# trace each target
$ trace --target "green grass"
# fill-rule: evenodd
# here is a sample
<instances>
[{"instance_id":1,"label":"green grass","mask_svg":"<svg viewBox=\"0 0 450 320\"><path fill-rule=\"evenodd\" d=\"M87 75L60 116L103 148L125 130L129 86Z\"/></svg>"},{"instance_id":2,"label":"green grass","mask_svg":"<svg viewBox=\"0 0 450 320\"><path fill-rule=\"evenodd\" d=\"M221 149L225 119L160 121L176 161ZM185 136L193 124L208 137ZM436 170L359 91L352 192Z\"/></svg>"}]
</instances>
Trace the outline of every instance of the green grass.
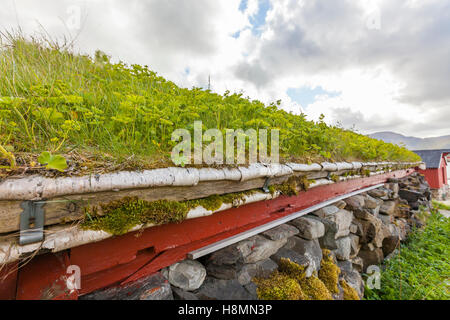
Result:
<instances>
[{"instance_id":1,"label":"green grass","mask_svg":"<svg viewBox=\"0 0 450 320\"><path fill-rule=\"evenodd\" d=\"M279 109L279 102L265 105L259 101L245 98L240 94L228 93L221 95L200 88L184 89L158 75L145 66L111 63L108 56L98 51L94 57L76 54L66 47L44 39L26 40L22 35L3 33L0 38L0 144L4 150L0 150L0 165L8 165L12 153L17 156L19 165L28 166L44 151L68 155L70 159L86 167L96 167L109 163L117 165L144 167L166 166L170 159L170 152L175 143L171 142L171 133L178 128L193 130L193 121L202 120L204 128L233 129L280 129L280 155L283 160L309 161L324 160L371 160L414 161L421 160L418 156L402 147L376 140L338 127L326 125L322 120L315 122L306 120L304 115L295 115Z\"/></svg>"},{"instance_id":2,"label":"green grass","mask_svg":"<svg viewBox=\"0 0 450 320\"><path fill-rule=\"evenodd\" d=\"M426 226L423 230L417 230L412 233L407 243L401 247L400 253L385 263L386 269L381 272L381 287L379 290L366 288L365 298L371 300L446 300L450 299L450 219L444 217L436 212L434 212L429 219Z\"/></svg>"}]
</instances>

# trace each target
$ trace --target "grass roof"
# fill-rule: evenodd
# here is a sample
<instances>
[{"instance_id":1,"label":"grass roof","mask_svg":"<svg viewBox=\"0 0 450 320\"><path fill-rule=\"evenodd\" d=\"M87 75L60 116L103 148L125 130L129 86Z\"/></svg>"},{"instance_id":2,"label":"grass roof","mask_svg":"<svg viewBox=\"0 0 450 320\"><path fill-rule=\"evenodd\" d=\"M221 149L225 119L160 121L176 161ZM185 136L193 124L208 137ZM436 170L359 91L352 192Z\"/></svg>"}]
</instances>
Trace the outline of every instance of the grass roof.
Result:
<instances>
[{"instance_id":1,"label":"grass roof","mask_svg":"<svg viewBox=\"0 0 450 320\"><path fill-rule=\"evenodd\" d=\"M76 54L66 47L41 39L28 40L19 35L2 34L0 46L0 167L9 168L14 155L17 161L16 170L21 169L31 172L39 169L38 157L43 151L64 155L69 161L69 168L65 171L82 172L92 170L107 171L125 169L138 169L171 166L170 152L175 144L171 140L172 131L179 128L193 129L194 120L202 120L204 128L233 129L280 129L280 155L283 161L305 162L326 160L371 161L419 161L419 157L411 151L393 144L387 143L335 126L329 126L322 120L317 122L305 120L305 115L295 115L279 109L279 102L266 105L259 101L245 98L240 94L227 92L223 96L201 88L182 88L158 75L146 66L112 63L108 56L98 51L94 57Z\"/></svg>"}]
</instances>

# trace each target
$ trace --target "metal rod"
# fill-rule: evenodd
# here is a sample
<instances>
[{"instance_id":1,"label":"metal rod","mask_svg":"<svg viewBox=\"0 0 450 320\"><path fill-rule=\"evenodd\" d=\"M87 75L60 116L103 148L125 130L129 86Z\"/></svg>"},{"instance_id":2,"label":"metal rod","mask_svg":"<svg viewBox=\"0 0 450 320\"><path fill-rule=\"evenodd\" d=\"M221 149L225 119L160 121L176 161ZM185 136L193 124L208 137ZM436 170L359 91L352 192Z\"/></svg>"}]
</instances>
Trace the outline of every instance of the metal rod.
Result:
<instances>
[{"instance_id":1,"label":"metal rod","mask_svg":"<svg viewBox=\"0 0 450 320\"><path fill-rule=\"evenodd\" d=\"M254 228L241 233L226 239L221 240L217 242L191 252L186 256L190 259L197 259L206 255L253 236L268 230L315 211L352 196L360 194L383 186L385 184L380 184L359 190L325 201L321 203L302 210L260 226Z\"/></svg>"}]
</instances>

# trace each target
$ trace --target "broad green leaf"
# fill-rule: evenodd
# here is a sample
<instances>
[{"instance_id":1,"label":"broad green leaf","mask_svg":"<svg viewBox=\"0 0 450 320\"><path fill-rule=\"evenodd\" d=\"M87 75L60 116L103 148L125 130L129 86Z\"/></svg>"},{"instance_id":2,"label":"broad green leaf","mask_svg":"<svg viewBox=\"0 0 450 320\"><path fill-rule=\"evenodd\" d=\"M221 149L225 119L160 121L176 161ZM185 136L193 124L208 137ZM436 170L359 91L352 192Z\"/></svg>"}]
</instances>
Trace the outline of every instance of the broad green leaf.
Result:
<instances>
[{"instance_id":1,"label":"broad green leaf","mask_svg":"<svg viewBox=\"0 0 450 320\"><path fill-rule=\"evenodd\" d=\"M42 152L38 159L39 163L43 165L46 165L46 169L54 169L59 171L62 172L68 167L66 160L63 156L59 155L51 155L49 152L45 151L46 152Z\"/></svg>"}]
</instances>

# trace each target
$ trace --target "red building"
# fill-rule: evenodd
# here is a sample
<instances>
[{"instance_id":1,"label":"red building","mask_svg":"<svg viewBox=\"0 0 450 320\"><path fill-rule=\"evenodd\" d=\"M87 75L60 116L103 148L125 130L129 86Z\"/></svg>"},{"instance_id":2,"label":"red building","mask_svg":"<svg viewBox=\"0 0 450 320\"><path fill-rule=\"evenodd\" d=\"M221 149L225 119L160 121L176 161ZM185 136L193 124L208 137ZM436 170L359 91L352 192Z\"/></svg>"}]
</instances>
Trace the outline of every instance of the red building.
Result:
<instances>
[{"instance_id":1,"label":"red building","mask_svg":"<svg viewBox=\"0 0 450 320\"><path fill-rule=\"evenodd\" d=\"M434 198L441 200L445 200L449 195L449 190L448 173L447 169L450 165L449 161L450 149L442 149L438 150L418 150L413 152L419 155L426 164L427 170L419 170L420 173L424 174L430 186L433 190L433 194Z\"/></svg>"}]
</instances>

